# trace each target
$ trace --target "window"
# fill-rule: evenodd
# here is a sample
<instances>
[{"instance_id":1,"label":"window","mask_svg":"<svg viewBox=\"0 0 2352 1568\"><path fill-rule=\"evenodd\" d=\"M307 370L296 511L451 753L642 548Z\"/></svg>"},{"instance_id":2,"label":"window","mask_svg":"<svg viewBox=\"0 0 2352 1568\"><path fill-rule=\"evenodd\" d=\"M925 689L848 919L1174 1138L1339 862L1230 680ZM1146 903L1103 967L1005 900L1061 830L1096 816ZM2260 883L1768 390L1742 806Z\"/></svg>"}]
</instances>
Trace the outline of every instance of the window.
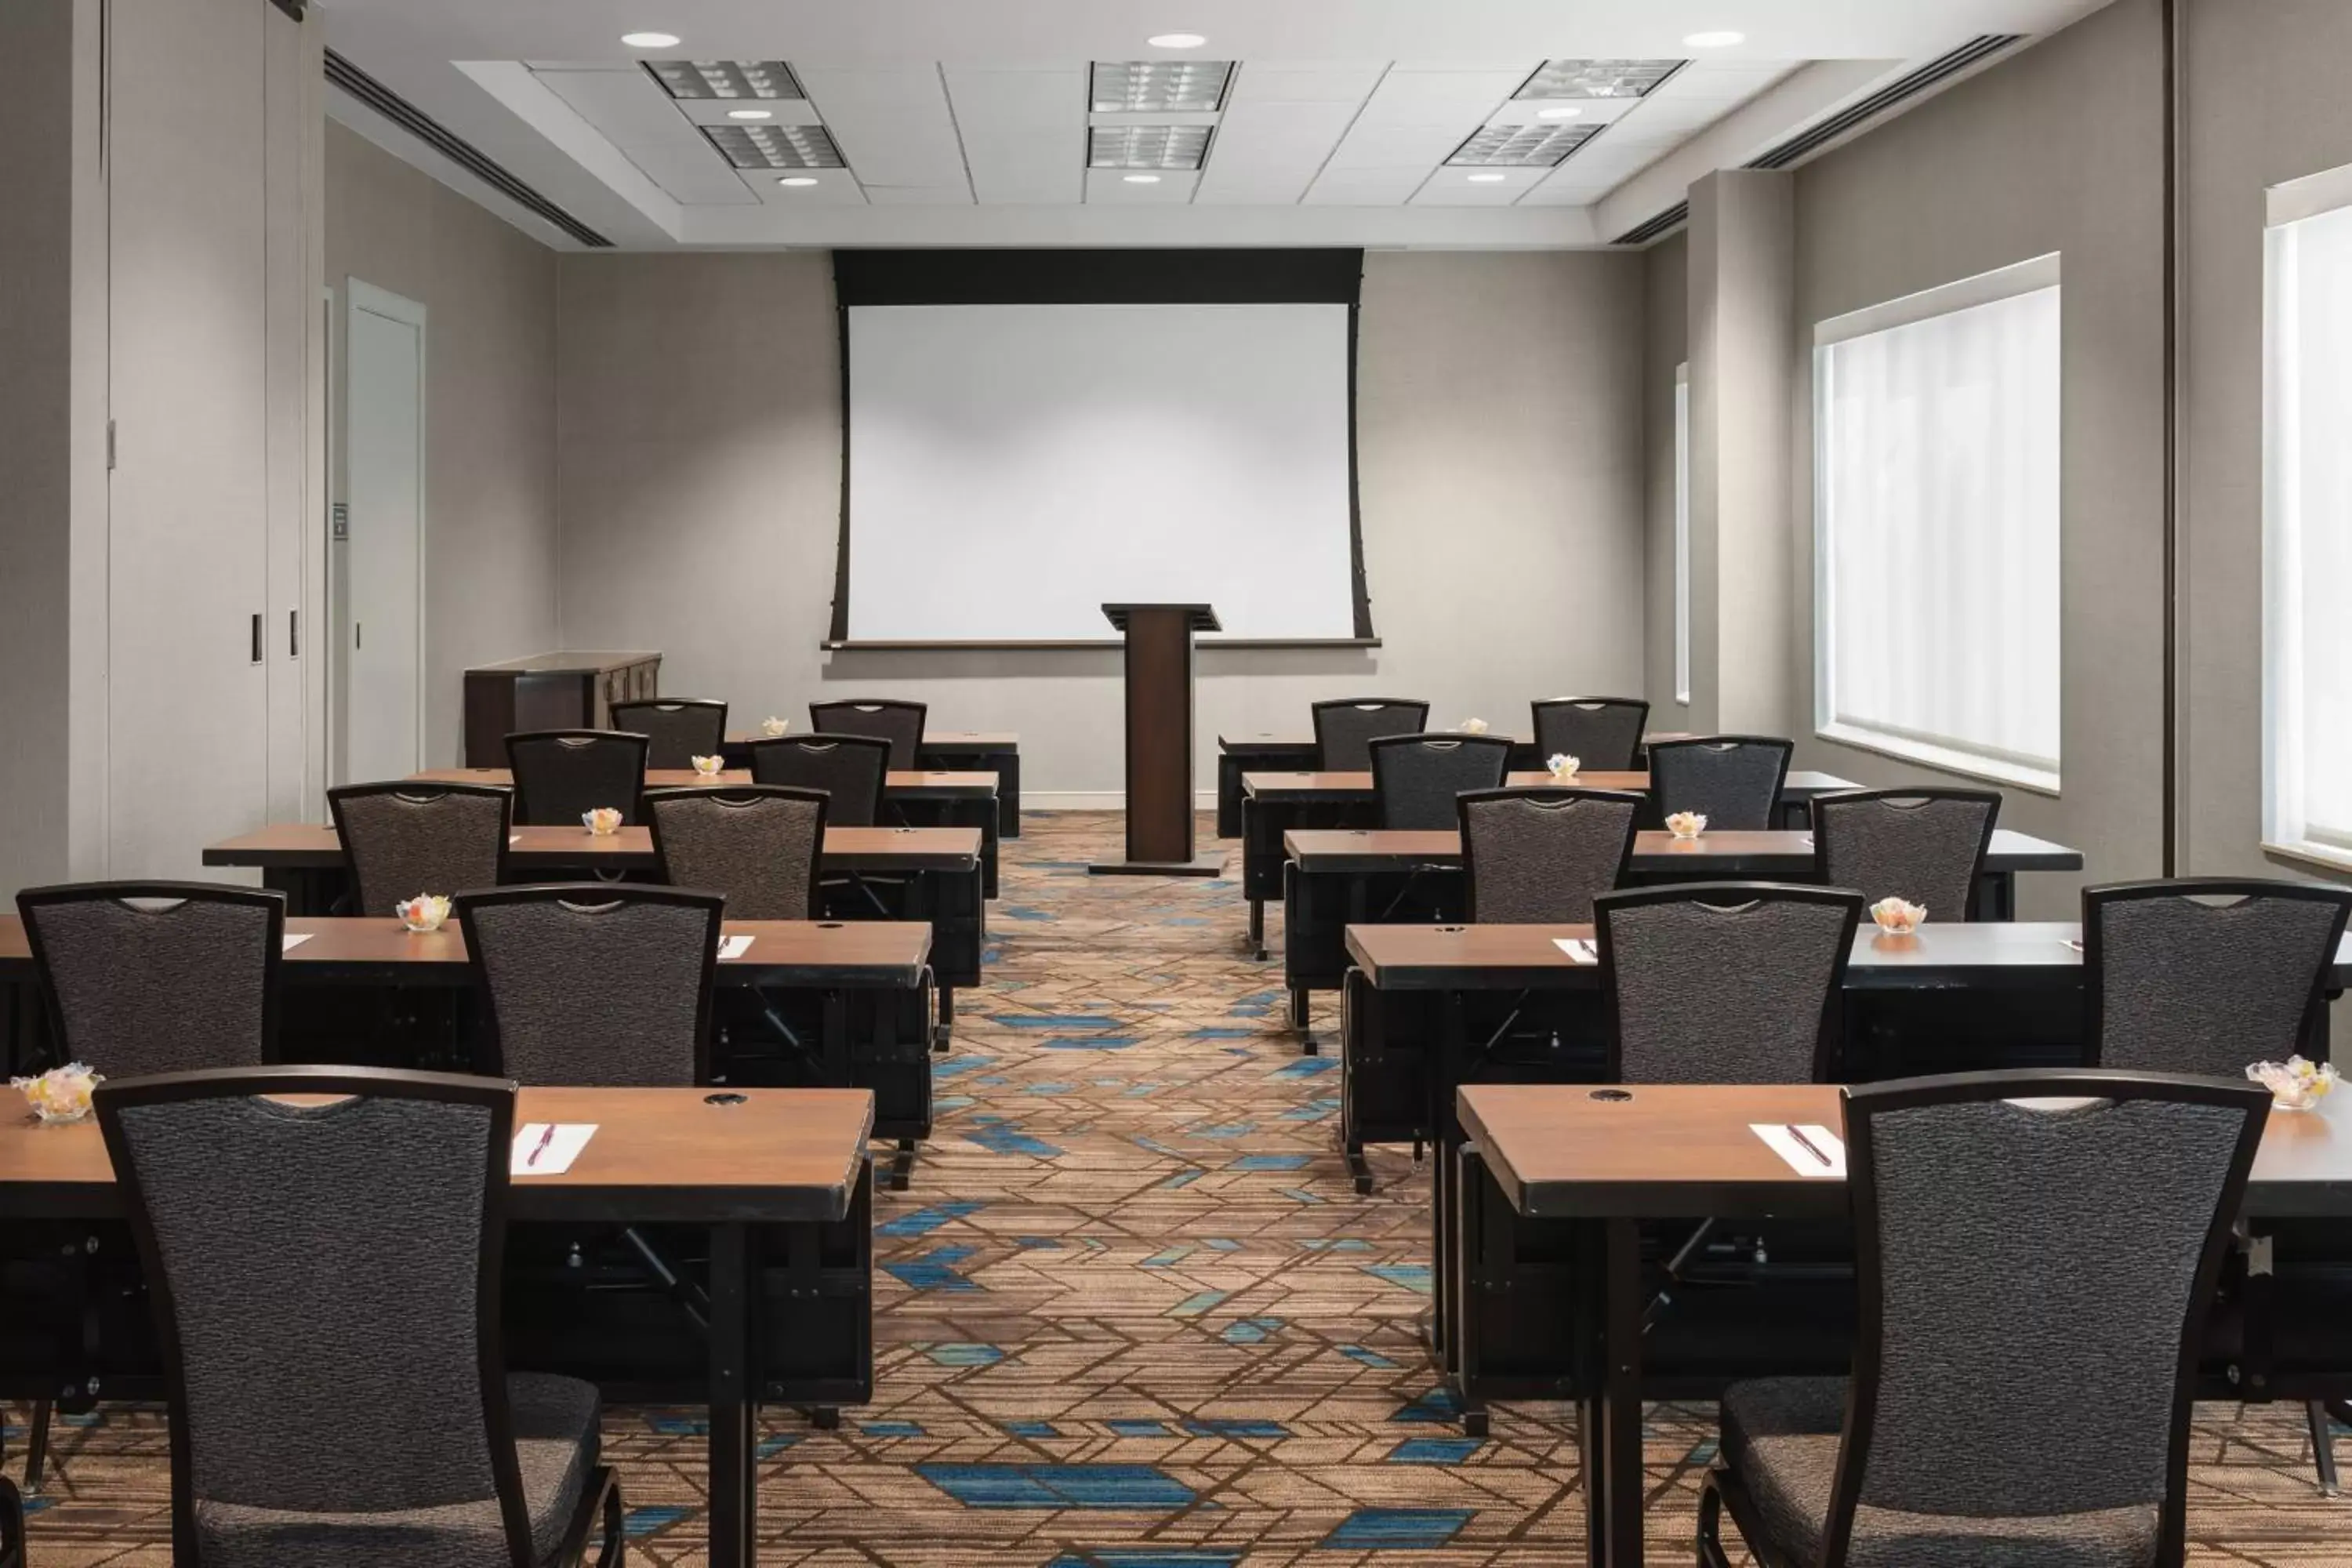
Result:
<instances>
[{"instance_id":1,"label":"window","mask_svg":"<svg viewBox=\"0 0 2352 1568\"><path fill-rule=\"evenodd\" d=\"M1688 365L1685 363L1676 367L1675 392L1675 511L1674 525L1675 658L1674 679L1675 701L1686 706L1691 702L1691 624L1689 522L1690 496L1690 447Z\"/></svg>"},{"instance_id":2,"label":"window","mask_svg":"<svg viewBox=\"0 0 2352 1568\"><path fill-rule=\"evenodd\" d=\"M2340 865L2352 865L2352 619L2345 614L2343 585L2352 574L2352 458L2343 436L2352 411L2352 192L2337 178L2332 202L2312 213L2311 188L2330 179L2321 176L2273 190L2267 243L2264 547L2264 841L2273 847Z\"/></svg>"},{"instance_id":3,"label":"window","mask_svg":"<svg viewBox=\"0 0 2352 1568\"><path fill-rule=\"evenodd\" d=\"M2054 793L2059 788L2061 720L2060 395L2061 363L2059 257L2053 255L1819 324L1815 331L1816 724L1821 736L1970 775Z\"/></svg>"}]
</instances>

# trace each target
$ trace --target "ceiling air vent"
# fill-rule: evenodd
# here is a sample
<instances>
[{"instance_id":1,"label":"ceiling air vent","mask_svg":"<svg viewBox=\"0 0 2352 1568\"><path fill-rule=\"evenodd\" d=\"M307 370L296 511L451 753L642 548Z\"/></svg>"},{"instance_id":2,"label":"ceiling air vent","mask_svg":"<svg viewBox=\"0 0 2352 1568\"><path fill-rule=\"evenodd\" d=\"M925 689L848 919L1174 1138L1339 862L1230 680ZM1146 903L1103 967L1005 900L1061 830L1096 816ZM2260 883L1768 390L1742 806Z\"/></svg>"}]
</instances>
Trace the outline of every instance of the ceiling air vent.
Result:
<instances>
[{"instance_id":1,"label":"ceiling air vent","mask_svg":"<svg viewBox=\"0 0 2352 1568\"><path fill-rule=\"evenodd\" d=\"M1745 165L1748 169L1773 170L1790 166L1832 142L1986 59L2023 41L2024 35L1983 35L1908 73L1885 88L1806 128Z\"/></svg>"}]
</instances>

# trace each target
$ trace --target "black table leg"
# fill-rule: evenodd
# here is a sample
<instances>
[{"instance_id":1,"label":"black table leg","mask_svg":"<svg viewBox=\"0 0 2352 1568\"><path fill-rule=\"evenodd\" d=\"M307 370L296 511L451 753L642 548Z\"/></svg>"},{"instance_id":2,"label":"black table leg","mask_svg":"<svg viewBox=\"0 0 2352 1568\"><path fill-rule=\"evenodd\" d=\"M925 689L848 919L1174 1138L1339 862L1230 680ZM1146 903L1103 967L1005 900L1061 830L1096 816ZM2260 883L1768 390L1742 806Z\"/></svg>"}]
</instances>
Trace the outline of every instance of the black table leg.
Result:
<instances>
[{"instance_id":1,"label":"black table leg","mask_svg":"<svg viewBox=\"0 0 2352 1568\"><path fill-rule=\"evenodd\" d=\"M1643 1562L1643 1477L1642 1440L1640 1255L1638 1221L1612 1217L1604 1226L1603 1366L1597 1447L1602 1468L1601 1553L1592 1560L1610 1568L1641 1568Z\"/></svg>"},{"instance_id":2,"label":"black table leg","mask_svg":"<svg viewBox=\"0 0 2352 1568\"><path fill-rule=\"evenodd\" d=\"M954 987L942 984L937 986L938 1016L934 1032L933 1049L943 1054L950 1048L954 1014Z\"/></svg>"},{"instance_id":3,"label":"black table leg","mask_svg":"<svg viewBox=\"0 0 2352 1568\"><path fill-rule=\"evenodd\" d=\"M711 1226L709 1276L709 1542L710 1568L752 1568L756 1558L756 1404L750 1383L751 1229L742 1222L727 1222Z\"/></svg>"},{"instance_id":4,"label":"black table leg","mask_svg":"<svg viewBox=\"0 0 2352 1568\"><path fill-rule=\"evenodd\" d=\"M1247 944L1255 961L1263 962L1269 957L1265 940L1265 900L1254 898L1248 900Z\"/></svg>"}]
</instances>

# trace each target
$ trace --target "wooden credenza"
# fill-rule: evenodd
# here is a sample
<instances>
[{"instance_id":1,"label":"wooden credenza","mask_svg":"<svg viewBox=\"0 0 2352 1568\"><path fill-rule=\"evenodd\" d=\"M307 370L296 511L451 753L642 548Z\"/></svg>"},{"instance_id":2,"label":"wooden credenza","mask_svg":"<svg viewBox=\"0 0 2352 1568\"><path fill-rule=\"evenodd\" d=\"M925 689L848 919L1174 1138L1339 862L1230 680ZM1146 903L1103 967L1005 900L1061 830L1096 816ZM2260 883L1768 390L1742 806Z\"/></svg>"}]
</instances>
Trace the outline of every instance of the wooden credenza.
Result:
<instances>
[{"instance_id":1,"label":"wooden credenza","mask_svg":"<svg viewBox=\"0 0 2352 1568\"><path fill-rule=\"evenodd\" d=\"M505 737L511 732L557 729L609 729L612 703L657 697L661 654L650 652L556 651L467 669L464 676L465 766L505 766Z\"/></svg>"}]
</instances>

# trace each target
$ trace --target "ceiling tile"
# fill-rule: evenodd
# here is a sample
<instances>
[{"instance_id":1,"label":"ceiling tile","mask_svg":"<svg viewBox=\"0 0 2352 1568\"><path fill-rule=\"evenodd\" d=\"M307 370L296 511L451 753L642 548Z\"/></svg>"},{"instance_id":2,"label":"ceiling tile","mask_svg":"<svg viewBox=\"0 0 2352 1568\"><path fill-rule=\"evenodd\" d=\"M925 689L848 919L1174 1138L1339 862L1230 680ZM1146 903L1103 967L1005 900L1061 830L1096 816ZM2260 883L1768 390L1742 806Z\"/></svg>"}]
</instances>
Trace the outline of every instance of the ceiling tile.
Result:
<instances>
[{"instance_id":1,"label":"ceiling tile","mask_svg":"<svg viewBox=\"0 0 2352 1568\"><path fill-rule=\"evenodd\" d=\"M1299 201L1347 130L1359 109L1356 100L1235 102L1226 112L1194 199L1203 204L1288 204Z\"/></svg>"},{"instance_id":2,"label":"ceiling tile","mask_svg":"<svg viewBox=\"0 0 2352 1568\"><path fill-rule=\"evenodd\" d=\"M947 68L948 90L969 170L973 198L982 205L1061 205L1083 200L1086 144L1086 71L1076 66L1048 70L984 70Z\"/></svg>"},{"instance_id":3,"label":"ceiling tile","mask_svg":"<svg viewBox=\"0 0 2352 1568\"><path fill-rule=\"evenodd\" d=\"M1328 64L1244 61L1227 96L1228 110L1241 106L1276 103L1344 103L1360 105L1389 68L1384 61Z\"/></svg>"},{"instance_id":4,"label":"ceiling tile","mask_svg":"<svg viewBox=\"0 0 2352 1568\"><path fill-rule=\"evenodd\" d=\"M795 71L859 180L869 186L938 187L962 185L969 200L970 185L946 91L936 66L875 68L830 68L794 60Z\"/></svg>"},{"instance_id":5,"label":"ceiling tile","mask_svg":"<svg viewBox=\"0 0 2352 1568\"><path fill-rule=\"evenodd\" d=\"M866 198L854 176L846 170L800 171L787 176L761 172L742 172L740 181L756 202L782 210L828 206L866 205ZM786 187L778 183L783 177L816 182L812 185Z\"/></svg>"},{"instance_id":6,"label":"ceiling tile","mask_svg":"<svg viewBox=\"0 0 2352 1568\"><path fill-rule=\"evenodd\" d=\"M669 196L683 204L742 205L748 196L728 163L677 110L666 92L644 72L554 70L537 73L537 80L559 97Z\"/></svg>"},{"instance_id":7,"label":"ceiling tile","mask_svg":"<svg viewBox=\"0 0 2352 1568\"><path fill-rule=\"evenodd\" d=\"M1091 169L1086 172L1086 200L1088 205L1184 205L1192 199L1199 175L1184 170L1160 173L1155 184L1130 184L1121 171Z\"/></svg>"},{"instance_id":8,"label":"ceiling tile","mask_svg":"<svg viewBox=\"0 0 2352 1568\"><path fill-rule=\"evenodd\" d=\"M1412 205L1509 206L1551 172L1549 168L1471 169L1448 167L1436 170L1411 198Z\"/></svg>"}]
</instances>

